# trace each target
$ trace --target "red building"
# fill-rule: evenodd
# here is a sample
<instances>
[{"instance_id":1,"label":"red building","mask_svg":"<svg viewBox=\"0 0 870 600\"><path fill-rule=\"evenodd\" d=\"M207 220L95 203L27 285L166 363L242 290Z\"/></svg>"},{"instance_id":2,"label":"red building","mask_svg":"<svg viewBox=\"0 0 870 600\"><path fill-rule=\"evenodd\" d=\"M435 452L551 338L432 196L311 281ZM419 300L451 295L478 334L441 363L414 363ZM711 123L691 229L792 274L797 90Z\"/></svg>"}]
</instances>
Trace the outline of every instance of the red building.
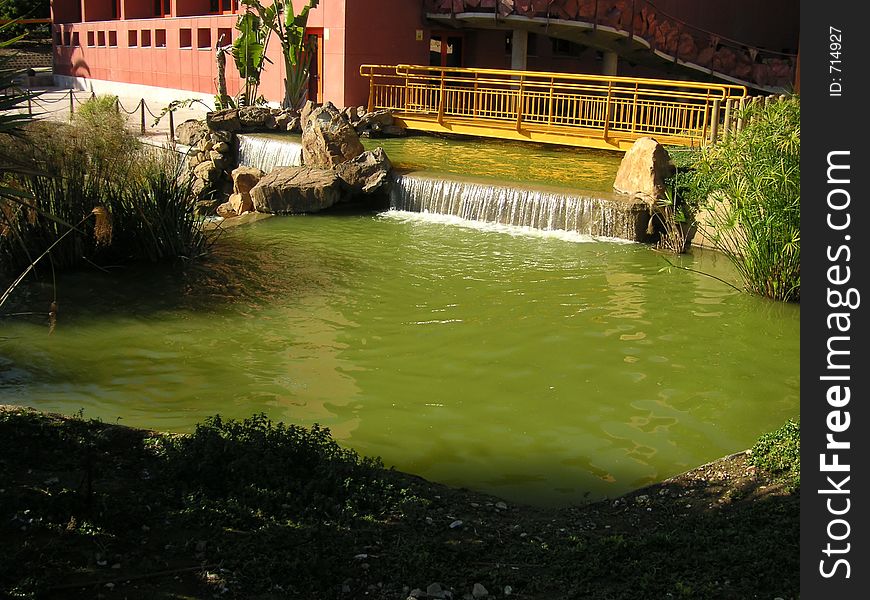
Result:
<instances>
[{"instance_id":1,"label":"red building","mask_svg":"<svg viewBox=\"0 0 870 600\"><path fill-rule=\"evenodd\" d=\"M322 0L309 17L309 32L317 47L309 95L342 106L366 103L369 83L359 75L360 64L416 64L612 74L683 79L725 79L769 91L790 89L795 82L799 23L798 0L731 0L725 3L708 0L521 0ZM229 44L236 36L237 0L51 0L54 35L54 71L58 84L121 93L137 85L164 87L167 100L216 94L216 46ZM279 102L283 95L283 70L278 42L273 38L267 53L272 62L264 70L260 92L269 100ZM227 66L228 92L236 94L241 81L230 59ZM303 0L294 0L297 9L304 5Z\"/></svg>"}]
</instances>

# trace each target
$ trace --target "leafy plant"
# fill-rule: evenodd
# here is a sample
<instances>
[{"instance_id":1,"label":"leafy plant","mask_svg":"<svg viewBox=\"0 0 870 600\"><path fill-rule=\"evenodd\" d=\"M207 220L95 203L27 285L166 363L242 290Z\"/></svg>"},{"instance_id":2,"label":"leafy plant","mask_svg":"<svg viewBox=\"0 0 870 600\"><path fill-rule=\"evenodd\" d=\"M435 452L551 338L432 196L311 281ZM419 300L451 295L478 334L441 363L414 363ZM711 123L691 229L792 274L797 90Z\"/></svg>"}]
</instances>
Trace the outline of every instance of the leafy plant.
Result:
<instances>
[{"instance_id":1,"label":"leafy plant","mask_svg":"<svg viewBox=\"0 0 870 600\"><path fill-rule=\"evenodd\" d=\"M245 81L245 88L239 99L239 105L252 105L257 97L257 92L260 82L261 73L266 61L266 52L268 44L270 31L265 21L254 12L247 11L238 17L236 29L241 33L232 44L232 54L237 68ZM274 9L273 5L270 9Z\"/></svg>"},{"instance_id":2,"label":"leafy plant","mask_svg":"<svg viewBox=\"0 0 870 600\"><path fill-rule=\"evenodd\" d=\"M740 115L747 124L742 131L719 144L702 151L695 165L695 176L703 180L712 227L708 234L718 250L724 253L738 270L747 289L754 293L782 301L798 301L800 297L800 102L796 95L765 105L752 105Z\"/></svg>"},{"instance_id":3,"label":"leafy plant","mask_svg":"<svg viewBox=\"0 0 870 600\"><path fill-rule=\"evenodd\" d=\"M257 14L261 22L261 26L278 36L281 46L286 75L285 80L285 96L283 102L284 107L298 108L303 104L307 96L307 85L312 57L308 44L307 23L310 10L318 6L320 0L309 0L299 13L295 14L292 0L276 0L267 8L258 0L240 0L247 8Z\"/></svg>"},{"instance_id":4,"label":"leafy plant","mask_svg":"<svg viewBox=\"0 0 870 600\"><path fill-rule=\"evenodd\" d=\"M789 420L782 426L774 431L762 435L753 446L750 457L750 463L758 467L765 469L784 482L787 487L793 490L800 488L800 421Z\"/></svg>"}]
</instances>

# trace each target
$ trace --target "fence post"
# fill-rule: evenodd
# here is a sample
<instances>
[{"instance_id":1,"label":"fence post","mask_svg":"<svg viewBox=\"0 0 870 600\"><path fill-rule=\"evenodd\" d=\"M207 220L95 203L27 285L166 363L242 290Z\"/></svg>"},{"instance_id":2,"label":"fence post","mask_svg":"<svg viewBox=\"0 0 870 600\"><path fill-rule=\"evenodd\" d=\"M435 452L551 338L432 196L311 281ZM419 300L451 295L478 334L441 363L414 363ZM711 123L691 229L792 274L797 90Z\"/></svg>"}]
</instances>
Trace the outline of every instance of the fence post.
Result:
<instances>
[{"instance_id":1,"label":"fence post","mask_svg":"<svg viewBox=\"0 0 870 600\"><path fill-rule=\"evenodd\" d=\"M733 102L731 98L726 98L725 103L724 130L724 139L726 140L730 137L732 124L732 102Z\"/></svg>"},{"instance_id":2,"label":"fence post","mask_svg":"<svg viewBox=\"0 0 870 600\"><path fill-rule=\"evenodd\" d=\"M368 112L373 112L375 104L374 100L374 68L372 68L369 73L369 79L370 83L368 108ZM304 129L304 124L302 124Z\"/></svg>"},{"instance_id":3,"label":"fence post","mask_svg":"<svg viewBox=\"0 0 870 600\"><path fill-rule=\"evenodd\" d=\"M174 126L174 122L173 111L169 110L169 133L170 141L174 143L175 141Z\"/></svg>"},{"instance_id":4,"label":"fence post","mask_svg":"<svg viewBox=\"0 0 870 600\"><path fill-rule=\"evenodd\" d=\"M118 97L116 95L115 105L116 113L120 114L120 101Z\"/></svg>"},{"instance_id":5,"label":"fence post","mask_svg":"<svg viewBox=\"0 0 870 600\"><path fill-rule=\"evenodd\" d=\"M612 88L613 84L612 79L608 84L608 91L605 110L604 121L603 138L607 140L609 131L610 123L611 110Z\"/></svg>"},{"instance_id":6,"label":"fence post","mask_svg":"<svg viewBox=\"0 0 870 600\"><path fill-rule=\"evenodd\" d=\"M74 112L74 100L73 89L70 89L69 99L70 109L70 120L72 120Z\"/></svg>"},{"instance_id":7,"label":"fence post","mask_svg":"<svg viewBox=\"0 0 870 600\"><path fill-rule=\"evenodd\" d=\"M737 120L737 133L739 133L743 130L745 123L744 110L745 112L747 102L745 97L741 97L739 101L739 116Z\"/></svg>"},{"instance_id":8,"label":"fence post","mask_svg":"<svg viewBox=\"0 0 870 600\"><path fill-rule=\"evenodd\" d=\"M524 92L524 80L525 78L523 74L520 78L520 83L518 88L517 101L517 108L516 129L518 132L521 131L522 119L524 108L524 100L523 96Z\"/></svg>"},{"instance_id":9,"label":"fence post","mask_svg":"<svg viewBox=\"0 0 870 600\"><path fill-rule=\"evenodd\" d=\"M711 126L710 127L710 144L714 146L717 142L719 123L720 99L716 98L713 102Z\"/></svg>"},{"instance_id":10,"label":"fence post","mask_svg":"<svg viewBox=\"0 0 870 600\"><path fill-rule=\"evenodd\" d=\"M28 114L31 118L33 116L32 103L32 93L29 89L27 93L27 98Z\"/></svg>"},{"instance_id":11,"label":"fence post","mask_svg":"<svg viewBox=\"0 0 870 600\"><path fill-rule=\"evenodd\" d=\"M140 132L141 135L145 135L145 101L143 97L140 101Z\"/></svg>"},{"instance_id":12,"label":"fence post","mask_svg":"<svg viewBox=\"0 0 870 600\"><path fill-rule=\"evenodd\" d=\"M440 88L440 95L438 117L438 123L443 125L445 110L446 92L445 71L442 67L441 73Z\"/></svg>"},{"instance_id":13,"label":"fence post","mask_svg":"<svg viewBox=\"0 0 870 600\"><path fill-rule=\"evenodd\" d=\"M633 97L632 112L632 119L631 132L636 133L638 114L638 102L639 84L637 81L635 84L635 89Z\"/></svg>"}]
</instances>

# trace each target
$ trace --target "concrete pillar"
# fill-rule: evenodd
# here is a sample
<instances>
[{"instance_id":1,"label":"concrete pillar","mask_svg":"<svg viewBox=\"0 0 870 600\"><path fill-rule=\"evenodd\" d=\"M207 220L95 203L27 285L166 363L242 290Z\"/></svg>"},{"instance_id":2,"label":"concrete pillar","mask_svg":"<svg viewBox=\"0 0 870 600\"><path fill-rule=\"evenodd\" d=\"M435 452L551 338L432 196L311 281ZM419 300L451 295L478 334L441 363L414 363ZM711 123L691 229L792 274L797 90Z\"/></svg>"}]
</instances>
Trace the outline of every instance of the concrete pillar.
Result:
<instances>
[{"instance_id":1,"label":"concrete pillar","mask_svg":"<svg viewBox=\"0 0 870 600\"><path fill-rule=\"evenodd\" d=\"M618 53L611 51L606 51L603 53L602 70L602 74L608 76L617 76L618 66Z\"/></svg>"},{"instance_id":2,"label":"concrete pillar","mask_svg":"<svg viewBox=\"0 0 870 600\"><path fill-rule=\"evenodd\" d=\"M511 70L527 70L527 65L528 35L528 30L513 30L511 42Z\"/></svg>"}]
</instances>

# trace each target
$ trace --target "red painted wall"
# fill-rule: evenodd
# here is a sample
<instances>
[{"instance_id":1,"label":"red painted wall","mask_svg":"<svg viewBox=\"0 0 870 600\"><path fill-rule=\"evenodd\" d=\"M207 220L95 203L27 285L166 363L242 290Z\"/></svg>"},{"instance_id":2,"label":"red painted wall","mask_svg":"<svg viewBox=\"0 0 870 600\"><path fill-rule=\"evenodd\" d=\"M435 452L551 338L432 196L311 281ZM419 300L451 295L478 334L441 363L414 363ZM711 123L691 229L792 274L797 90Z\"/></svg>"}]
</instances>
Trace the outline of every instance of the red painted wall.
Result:
<instances>
[{"instance_id":1,"label":"red painted wall","mask_svg":"<svg viewBox=\"0 0 870 600\"><path fill-rule=\"evenodd\" d=\"M422 2L417 0L349 0L346 4L348 26L346 36L344 79L344 94L340 102L344 105L365 105L368 100L368 80L359 75L360 64L429 64L429 27L423 24ZM416 40L417 30L422 31L422 39Z\"/></svg>"},{"instance_id":2,"label":"red painted wall","mask_svg":"<svg viewBox=\"0 0 870 600\"><path fill-rule=\"evenodd\" d=\"M52 19L54 23L65 23L80 22L82 19L81 14L81 2L78 0L68 1L70 0L51 0L50 3Z\"/></svg>"},{"instance_id":3,"label":"red painted wall","mask_svg":"<svg viewBox=\"0 0 870 600\"><path fill-rule=\"evenodd\" d=\"M112 5L115 0L82 0L82 9L83 19L88 22L97 21L111 20L112 16Z\"/></svg>"}]
</instances>

